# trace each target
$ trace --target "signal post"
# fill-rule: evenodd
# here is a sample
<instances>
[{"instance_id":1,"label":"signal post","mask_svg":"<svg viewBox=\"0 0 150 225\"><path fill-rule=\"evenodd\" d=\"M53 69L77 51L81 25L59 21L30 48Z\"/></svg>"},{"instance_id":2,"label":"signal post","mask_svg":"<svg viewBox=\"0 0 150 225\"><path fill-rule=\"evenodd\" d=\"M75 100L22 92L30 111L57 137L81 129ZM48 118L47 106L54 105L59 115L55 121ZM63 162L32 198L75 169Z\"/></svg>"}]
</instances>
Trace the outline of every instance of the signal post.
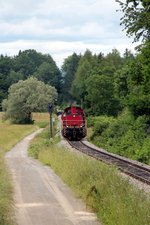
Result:
<instances>
[{"instance_id":1,"label":"signal post","mask_svg":"<svg viewBox=\"0 0 150 225\"><path fill-rule=\"evenodd\" d=\"M53 124L52 119L53 105L54 104L50 103L48 105L48 110L50 117L50 140L52 137L52 130Z\"/></svg>"}]
</instances>

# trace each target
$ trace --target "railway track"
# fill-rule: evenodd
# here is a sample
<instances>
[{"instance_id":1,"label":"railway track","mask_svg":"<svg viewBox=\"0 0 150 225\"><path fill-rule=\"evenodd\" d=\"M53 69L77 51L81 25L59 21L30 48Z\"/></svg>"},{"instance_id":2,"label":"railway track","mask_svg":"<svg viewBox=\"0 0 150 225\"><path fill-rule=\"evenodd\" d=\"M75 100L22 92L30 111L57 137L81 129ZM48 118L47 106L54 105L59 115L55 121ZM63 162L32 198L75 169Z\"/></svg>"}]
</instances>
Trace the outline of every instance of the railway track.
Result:
<instances>
[{"instance_id":1,"label":"railway track","mask_svg":"<svg viewBox=\"0 0 150 225\"><path fill-rule=\"evenodd\" d=\"M81 141L68 141L71 146L76 149L96 159L104 162L108 164L112 164L117 166L121 171L143 182L149 185L150 185L150 168L147 167L149 166L144 165L141 163L134 161L132 161L123 157L121 157L111 153L98 150L94 148L90 147Z\"/></svg>"}]
</instances>

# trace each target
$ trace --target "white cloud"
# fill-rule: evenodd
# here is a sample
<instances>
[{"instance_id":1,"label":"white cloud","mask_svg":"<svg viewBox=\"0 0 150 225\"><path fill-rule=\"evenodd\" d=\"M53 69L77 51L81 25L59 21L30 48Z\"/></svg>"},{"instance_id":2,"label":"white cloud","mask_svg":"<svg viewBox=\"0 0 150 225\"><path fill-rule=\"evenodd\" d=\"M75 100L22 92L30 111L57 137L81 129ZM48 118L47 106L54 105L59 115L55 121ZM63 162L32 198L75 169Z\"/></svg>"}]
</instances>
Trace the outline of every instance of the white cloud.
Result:
<instances>
[{"instance_id":1,"label":"white cloud","mask_svg":"<svg viewBox=\"0 0 150 225\"><path fill-rule=\"evenodd\" d=\"M52 41L36 41L38 40L29 41L19 40L19 41L4 43L0 43L0 48L4 55L5 54L11 56L17 55L20 49L22 50L33 49L34 49L45 54L50 54L56 62L59 67L61 66L65 58L72 54L74 51L78 54L82 54L88 49L97 54L101 52L105 54L110 53L113 48L117 48L123 55L125 48L131 49L133 53L134 52L134 48L135 46L130 43L125 42L127 43L126 44L119 42L117 46L113 43L113 39L110 44L96 44L80 42L72 42L56 41L50 42Z\"/></svg>"},{"instance_id":2,"label":"white cloud","mask_svg":"<svg viewBox=\"0 0 150 225\"><path fill-rule=\"evenodd\" d=\"M116 48L122 52L127 48L132 50L135 46L131 44L132 40L127 39L125 35L121 31L122 28L119 25L120 14L115 11L119 9L119 5L113 0L54 0L28 0L24 1L16 0L0 0L0 28L1 32L0 39L0 54L4 54L13 55L17 54L19 50L23 50L32 48L42 52L51 54L60 66L65 56L66 57L74 52L79 53L83 53L87 48L96 53L101 51L105 53L110 52L112 48Z\"/></svg>"}]
</instances>

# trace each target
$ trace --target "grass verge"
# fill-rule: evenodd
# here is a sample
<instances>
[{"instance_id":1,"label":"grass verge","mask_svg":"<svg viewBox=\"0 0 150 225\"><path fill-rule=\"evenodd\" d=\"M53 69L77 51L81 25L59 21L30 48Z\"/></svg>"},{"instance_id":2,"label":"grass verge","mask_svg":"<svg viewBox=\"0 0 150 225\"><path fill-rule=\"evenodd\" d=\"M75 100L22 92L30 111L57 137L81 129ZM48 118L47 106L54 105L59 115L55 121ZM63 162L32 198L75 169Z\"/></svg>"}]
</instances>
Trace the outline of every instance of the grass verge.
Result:
<instances>
[{"instance_id":1,"label":"grass verge","mask_svg":"<svg viewBox=\"0 0 150 225\"><path fill-rule=\"evenodd\" d=\"M86 156L80 155L69 151L57 145L58 139L51 141L49 141L48 136L48 132L44 131L35 138L31 144L29 150L29 154L34 157L39 159L40 161L49 166L72 188L76 194L84 200L88 208L96 212L98 217L103 224L104 225L150 225L150 201L147 197L142 191L136 189L127 181L129 180L123 178L118 175L118 171L113 167L108 166Z\"/></svg>"},{"instance_id":2,"label":"grass verge","mask_svg":"<svg viewBox=\"0 0 150 225\"><path fill-rule=\"evenodd\" d=\"M13 225L14 223L13 216L12 203L13 205L12 194L12 187L10 177L6 168L6 166L4 162L4 151L2 150L0 150L0 225Z\"/></svg>"},{"instance_id":3,"label":"grass verge","mask_svg":"<svg viewBox=\"0 0 150 225\"><path fill-rule=\"evenodd\" d=\"M0 113L0 225L11 225L15 224L15 222L13 216L13 189L10 175L5 164L4 158L5 152L9 150L19 141L24 137L31 133L40 127L44 127L47 126L48 122L48 114L44 113L34 113L33 116L34 121L35 119L35 124L33 125L14 125L9 123L9 121L3 121L2 113Z\"/></svg>"}]
</instances>

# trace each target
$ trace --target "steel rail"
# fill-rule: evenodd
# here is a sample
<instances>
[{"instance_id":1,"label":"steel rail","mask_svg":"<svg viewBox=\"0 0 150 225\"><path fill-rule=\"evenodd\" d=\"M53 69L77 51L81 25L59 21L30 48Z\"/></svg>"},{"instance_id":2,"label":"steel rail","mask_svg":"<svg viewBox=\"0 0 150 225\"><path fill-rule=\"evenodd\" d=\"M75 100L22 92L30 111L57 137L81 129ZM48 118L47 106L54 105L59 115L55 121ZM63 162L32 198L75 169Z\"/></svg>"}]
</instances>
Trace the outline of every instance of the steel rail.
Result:
<instances>
[{"instance_id":1,"label":"steel rail","mask_svg":"<svg viewBox=\"0 0 150 225\"><path fill-rule=\"evenodd\" d=\"M94 148L87 145L81 141L68 141L71 146L80 151L96 159L104 162L108 164L112 164L117 166L121 171L143 182L150 185L150 168L146 167L147 166L139 163L140 162L132 161L130 160L120 156L107 152L102 151Z\"/></svg>"}]
</instances>

